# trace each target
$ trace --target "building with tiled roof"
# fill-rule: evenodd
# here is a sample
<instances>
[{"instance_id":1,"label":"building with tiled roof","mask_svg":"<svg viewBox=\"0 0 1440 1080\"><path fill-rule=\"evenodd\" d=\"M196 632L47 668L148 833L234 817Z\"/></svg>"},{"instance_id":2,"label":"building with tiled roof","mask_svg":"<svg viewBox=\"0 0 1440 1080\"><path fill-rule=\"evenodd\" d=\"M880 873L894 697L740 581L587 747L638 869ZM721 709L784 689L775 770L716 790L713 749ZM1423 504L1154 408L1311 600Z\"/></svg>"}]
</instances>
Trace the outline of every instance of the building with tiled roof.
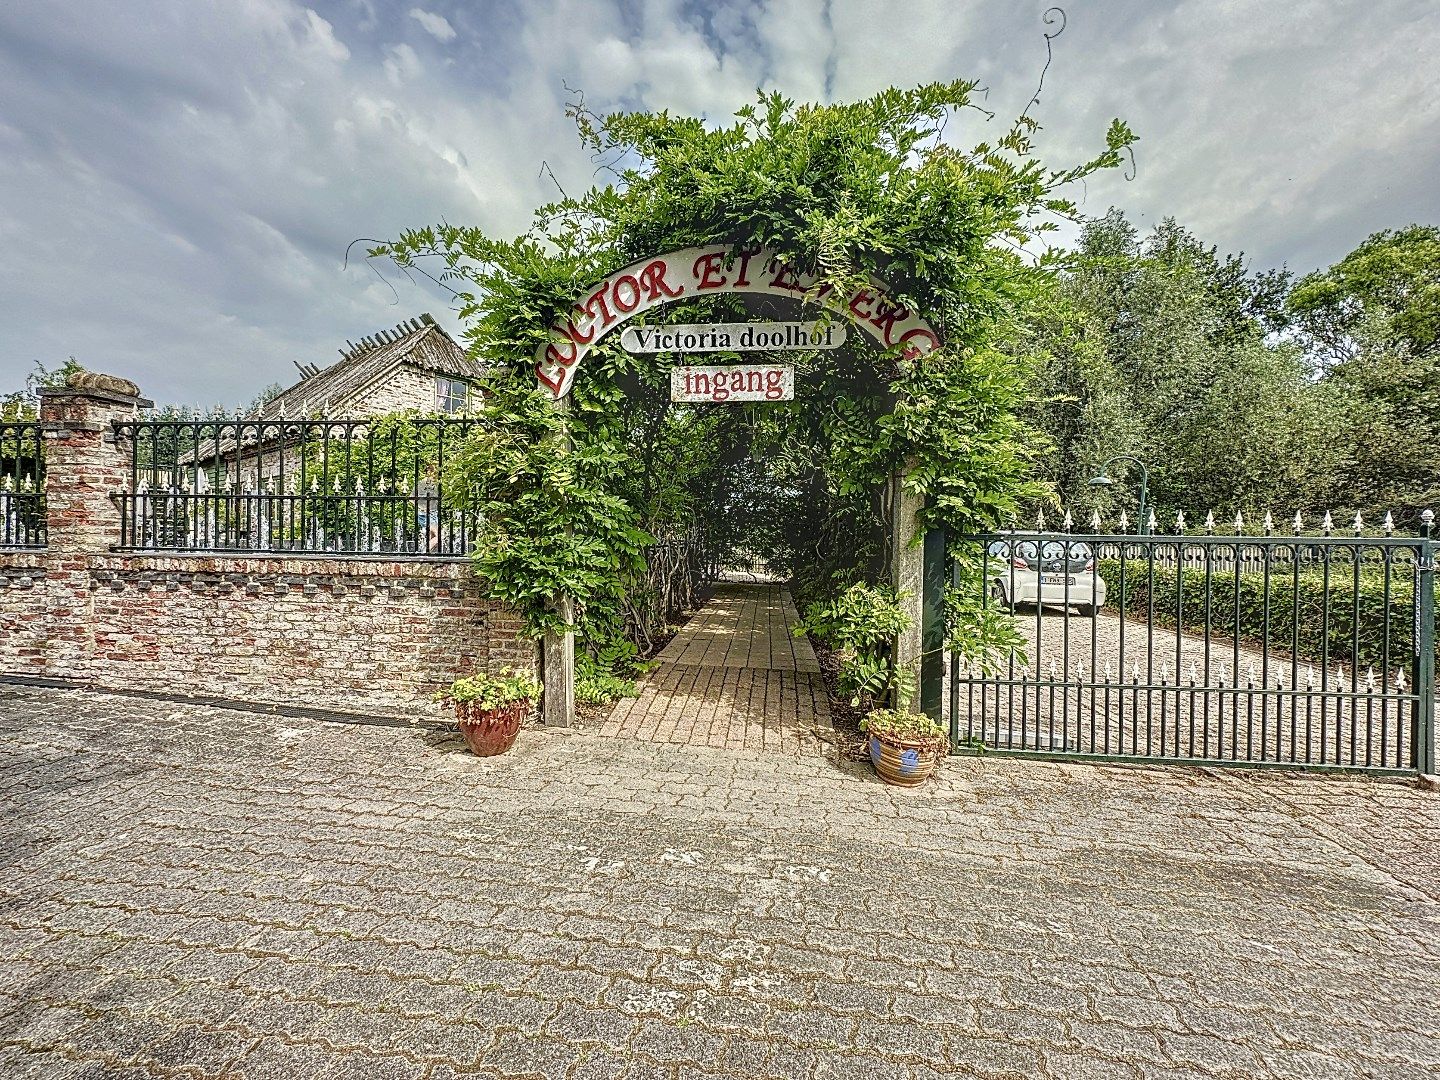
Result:
<instances>
[{"instance_id":1,"label":"building with tiled roof","mask_svg":"<svg viewBox=\"0 0 1440 1080\"><path fill-rule=\"evenodd\" d=\"M448 413L463 412L472 391L485 372L427 313L355 343L347 342L339 361L324 369L298 364L303 378L267 402L248 419L362 418L406 410Z\"/></svg>"}]
</instances>

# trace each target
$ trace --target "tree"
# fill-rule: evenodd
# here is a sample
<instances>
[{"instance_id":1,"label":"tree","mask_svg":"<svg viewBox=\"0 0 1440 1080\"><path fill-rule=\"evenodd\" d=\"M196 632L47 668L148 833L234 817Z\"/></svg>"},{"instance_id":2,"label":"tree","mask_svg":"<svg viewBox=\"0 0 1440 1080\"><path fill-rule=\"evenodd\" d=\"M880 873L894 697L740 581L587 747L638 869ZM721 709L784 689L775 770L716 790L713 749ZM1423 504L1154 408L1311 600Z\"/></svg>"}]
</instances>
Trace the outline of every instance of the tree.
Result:
<instances>
[{"instance_id":1,"label":"tree","mask_svg":"<svg viewBox=\"0 0 1440 1080\"><path fill-rule=\"evenodd\" d=\"M1412 225L1401 230L1376 232L1332 267L1305 276L1289 295L1288 310L1299 338L1323 372L1326 387L1342 405L1346 419L1340 438L1345 459L1334 489L1336 504L1377 515L1394 510L1412 525L1420 510L1440 503L1440 227Z\"/></svg>"},{"instance_id":2,"label":"tree","mask_svg":"<svg viewBox=\"0 0 1440 1080\"><path fill-rule=\"evenodd\" d=\"M1031 337L1039 388L1032 420L1056 441L1049 474L1067 503L1080 507L1134 505L1135 494L1122 484L1107 495L1085 485L1103 461L1117 454L1133 454L1149 466L1152 502L1166 513L1307 508L1324 499L1339 464L1334 437L1342 425L1334 394L1318 386L1302 349L1277 340L1272 332L1286 323L1283 299L1289 276L1284 270L1250 274L1243 255L1222 255L1170 218L1143 238L1118 209L1086 223L1073 263Z\"/></svg>"},{"instance_id":3,"label":"tree","mask_svg":"<svg viewBox=\"0 0 1440 1080\"><path fill-rule=\"evenodd\" d=\"M38 391L44 388L64 386L71 374L85 370L72 355L54 369L47 368L40 362L35 362L35 370L27 376L23 388L0 396L0 420L34 420L38 415Z\"/></svg>"}]
</instances>

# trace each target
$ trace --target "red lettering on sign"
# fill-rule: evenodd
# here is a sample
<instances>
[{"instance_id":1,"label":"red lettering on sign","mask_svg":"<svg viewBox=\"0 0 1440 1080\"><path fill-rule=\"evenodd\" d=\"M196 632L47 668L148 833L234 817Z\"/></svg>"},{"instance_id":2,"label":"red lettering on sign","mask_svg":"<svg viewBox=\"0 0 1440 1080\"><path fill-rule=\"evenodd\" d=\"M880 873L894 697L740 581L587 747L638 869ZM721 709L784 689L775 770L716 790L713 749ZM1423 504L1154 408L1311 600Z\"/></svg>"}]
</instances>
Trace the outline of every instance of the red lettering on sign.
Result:
<instances>
[{"instance_id":1,"label":"red lettering on sign","mask_svg":"<svg viewBox=\"0 0 1440 1080\"><path fill-rule=\"evenodd\" d=\"M659 300L662 293L666 296L673 298L681 296L685 292L683 284L673 289L665 280L667 266L663 260L655 260L648 264L641 272L639 276L640 283L646 288L648 300L654 301Z\"/></svg>"},{"instance_id":2,"label":"red lettering on sign","mask_svg":"<svg viewBox=\"0 0 1440 1080\"><path fill-rule=\"evenodd\" d=\"M724 252L711 252L703 255L696 259L692 272L697 279L697 289L703 290L719 288L727 284L727 279L719 273L724 257Z\"/></svg>"},{"instance_id":3,"label":"red lettering on sign","mask_svg":"<svg viewBox=\"0 0 1440 1080\"><path fill-rule=\"evenodd\" d=\"M612 299L616 308L623 313L632 312L639 304L642 296L640 285L636 278L630 275L623 275L615 281L612 291ZM622 286L625 291L622 297Z\"/></svg>"},{"instance_id":4,"label":"red lettering on sign","mask_svg":"<svg viewBox=\"0 0 1440 1080\"><path fill-rule=\"evenodd\" d=\"M583 333L577 325L577 320L572 318L563 332L574 341L582 345L591 343L595 338L596 330L592 322L588 328L588 332ZM579 313L583 317L587 315L586 311L577 303L572 310Z\"/></svg>"},{"instance_id":5,"label":"red lettering on sign","mask_svg":"<svg viewBox=\"0 0 1440 1080\"><path fill-rule=\"evenodd\" d=\"M748 277L749 265L754 256L760 253L762 249L758 247L744 248L739 252L740 263L739 272L734 283L735 287L740 288L749 286L750 282Z\"/></svg>"},{"instance_id":6,"label":"red lettering on sign","mask_svg":"<svg viewBox=\"0 0 1440 1080\"><path fill-rule=\"evenodd\" d=\"M552 378L547 374L544 363L537 363L535 367L536 376L538 381L550 389L553 395L559 396L561 388L561 373L557 373L556 378Z\"/></svg>"},{"instance_id":7,"label":"red lettering on sign","mask_svg":"<svg viewBox=\"0 0 1440 1080\"><path fill-rule=\"evenodd\" d=\"M849 310L857 319L866 320L870 319L872 314L868 306L874 299L873 294L867 289L862 288L854 294L848 305Z\"/></svg>"},{"instance_id":8,"label":"red lettering on sign","mask_svg":"<svg viewBox=\"0 0 1440 1080\"><path fill-rule=\"evenodd\" d=\"M545 351L545 359L553 365L557 365L561 367L568 367L574 364L579 358L578 346L567 337L564 343L569 345L569 356L564 355L557 346L561 343L552 341Z\"/></svg>"},{"instance_id":9,"label":"red lettering on sign","mask_svg":"<svg viewBox=\"0 0 1440 1080\"><path fill-rule=\"evenodd\" d=\"M910 315L909 309L902 305L895 304L882 294L877 298L879 309L870 322L882 333L884 343L888 346L894 344L893 336L896 321L902 321Z\"/></svg>"},{"instance_id":10,"label":"red lettering on sign","mask_svg":"<svg viewBox=\"0 0 1440 1080\"><path fill-rule=\"evenodd\" d=\"M927 329L917 328L909 331L902 335L900 342L906 346L902 352L903 359L912 360L939 347L939 341L935 334ZM922 349L918 344L913 344L911 340L919 338L928 341L930 347Z\"/></svg>"},{"instance_id":11,"label":"red lettering on sign","mask_svg":"<svg viewBox=\"0 0 1440 1080\"><path fill-rule=\"evenodd\" d=\"M805 292L805 286L801 284L794 270L786 264L774 260L772 264L776 269L774 279L770 282L771 287L799 293Z\"/></svg>"},{"instance_id":12,"label":"red lettering on sign","mask_svg":"<svg viewBox=\"0 0 1440 1080\"><path fill-rule=\"evenodd\" d=\"M608 329L615 321L615 317L606 300L605 294L610 286L609 282L604 282L585 304L585 311L595 318L597 304L602 313L602 329Z\"/></svg>"},{"instance_id":13,"label":"red lettering on sign","mask_svg":"<svg viewBox=\"0 0 1440 1080\"><path fill-rule=\"evenodd\" d=\"M767 399L775 400L783 397L784 393L784 369L773 369L765 372L766 378L765 395Z\"/></svg>"}]
</instances>

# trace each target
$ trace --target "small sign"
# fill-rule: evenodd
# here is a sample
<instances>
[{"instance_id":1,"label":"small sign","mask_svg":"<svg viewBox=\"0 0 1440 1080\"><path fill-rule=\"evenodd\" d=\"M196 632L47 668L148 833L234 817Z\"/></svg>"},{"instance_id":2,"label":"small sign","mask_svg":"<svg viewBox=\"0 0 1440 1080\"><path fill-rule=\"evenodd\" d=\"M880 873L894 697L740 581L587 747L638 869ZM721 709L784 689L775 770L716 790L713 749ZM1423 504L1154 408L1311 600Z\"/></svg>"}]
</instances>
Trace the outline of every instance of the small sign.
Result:
<instances>
[{"instance_id":1,"label":"small sign","mask_svg":"<svg viewBox=\"0 0 1440 1080\"><path fill-rule=\"evenodd\" d=\"M794 365L738 365L733 366L685 366L673 368L671 372L671 400L677 402L723 403L728 402L769 402L794 400Z\"/></svg>"},{"instance_id":2,"label":"small sign","mask_svg":"<svg viewBox=\"0 0 1440 1080\"><path fill-rule=\"evenodd\" d=\"M645 327L628 327L622 332L621 345L631 353L746 351L783 351L835 349L846 341L846 326L836 319L822 327L819 322L779 322L657 325Z\"/></svg>"}]
</instances>

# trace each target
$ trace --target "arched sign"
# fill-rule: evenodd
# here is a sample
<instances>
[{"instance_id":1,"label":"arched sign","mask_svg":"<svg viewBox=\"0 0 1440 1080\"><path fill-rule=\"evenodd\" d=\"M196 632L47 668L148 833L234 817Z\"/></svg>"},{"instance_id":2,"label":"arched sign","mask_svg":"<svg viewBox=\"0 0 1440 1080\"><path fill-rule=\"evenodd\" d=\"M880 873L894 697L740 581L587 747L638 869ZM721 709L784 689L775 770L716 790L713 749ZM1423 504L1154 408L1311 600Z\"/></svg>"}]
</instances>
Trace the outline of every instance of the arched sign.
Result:
<instances>
[{"instance_id":1,"label":"arched sign","mask_svg":"<svg viewBox=\"0 0 1440 1080\"><path fill-rule=\"evenodd\" d=\"M813 286L816 278L798 274L766 249L744 249L732 256L729 244L684 249L634 263L604 279L574 302L567 316L551 326L548 342L537 349L535 369L538 381L557 401L568 394L581 359L609 332L639 314L680 299L722 293L751 293L800 298ZM899 346L907 359L923 355L940 346L938 336L926 321L890 297L885 286L875 281L844 298L821 291L816 299L842 314L885 349Z\"/></svg>"}]
</instances>

